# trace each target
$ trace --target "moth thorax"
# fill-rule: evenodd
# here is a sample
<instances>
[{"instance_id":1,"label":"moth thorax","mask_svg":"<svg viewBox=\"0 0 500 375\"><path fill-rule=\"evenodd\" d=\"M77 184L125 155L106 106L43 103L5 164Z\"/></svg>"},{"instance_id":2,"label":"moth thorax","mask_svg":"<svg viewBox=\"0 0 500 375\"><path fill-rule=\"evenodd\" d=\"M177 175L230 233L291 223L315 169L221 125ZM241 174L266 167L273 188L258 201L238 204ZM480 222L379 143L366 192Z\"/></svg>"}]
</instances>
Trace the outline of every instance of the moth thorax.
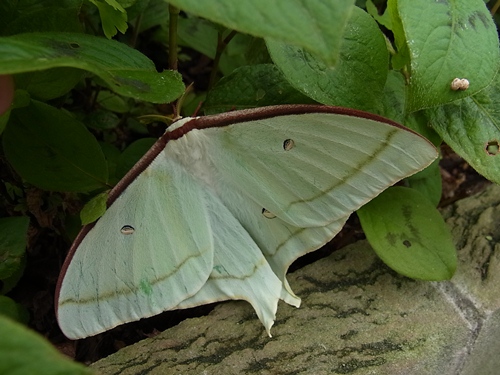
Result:
<instances>
[{"instance_id":1,"label":"moth thorax","mask_svg":"<svg viewBox=\"0 0 500 375\"><path fill-rule=\"evenodd\" d=\"M277 218L276 217L276 215L264 208L263 207L262 212L263 216L269 219Z\"/></svg>"},{"instance_id":2,"label":"moth thorax","mask_svg":"<svg viewBox=\"0 0 500 375\"><path fill-rule=\"evenodd\" d=\"M287 151L291 150L294 146L294 141L291 139L286 139L283 143L283 148L286 152Z\"/></svg>"},{"instance_id":3,"label":"moth thorax","mask_svg":"<svg viewBox=\"0 0 500 375\"><path fill-rule=\"evenodd\" d=\"M194 129L182 137L173 141L169 142L164 152L167 157L176 161L191 175L202 181L205 185L214 186L213 178L218 173L212 163L210 154L206 149L214 146L210 144L210 138L203 132L198 129Z\"/></svg>"},{"instance_id":4,"label":"moth thorax","mask_svg":"<svg viewBox=\"0 0 500 375\"><path fill-rule=\"evenodd\" d=\"M134 227L133 227L129 225L124 225L120 230L121 233L125 235L129 235L134 233L135 231Z\"/></svg>"}]
</instances>

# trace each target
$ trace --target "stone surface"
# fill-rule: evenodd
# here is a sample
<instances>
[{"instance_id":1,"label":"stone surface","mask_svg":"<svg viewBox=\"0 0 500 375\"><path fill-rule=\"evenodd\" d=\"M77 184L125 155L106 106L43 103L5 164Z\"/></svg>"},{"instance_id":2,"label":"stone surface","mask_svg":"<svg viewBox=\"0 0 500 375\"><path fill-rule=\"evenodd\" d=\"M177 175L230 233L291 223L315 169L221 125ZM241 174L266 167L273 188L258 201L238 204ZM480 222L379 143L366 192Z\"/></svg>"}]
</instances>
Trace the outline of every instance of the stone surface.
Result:
<instances>
[{"instance_id":1,"label":"stone surface","mask_svg":"<svg viewBox=\"0 0 500 375\"><path fill-rule=\"evenodd\" d=\"M481 194L458 202L443 212L456 241L459 257L458 273L449 282L427 282L410 280L391 271L377 258L366 241L355 243L288 276L291 286L303 300L299 310L280 302L272 339L267 336L249 304L242 302L221 303L209 316L187 320L153 338L142 341L91 365L100 374L327 374L482 375L498 374L500 370L500 251L498 241L500 237L500 186L493 185Z\"/></svg>"}]
</instances>

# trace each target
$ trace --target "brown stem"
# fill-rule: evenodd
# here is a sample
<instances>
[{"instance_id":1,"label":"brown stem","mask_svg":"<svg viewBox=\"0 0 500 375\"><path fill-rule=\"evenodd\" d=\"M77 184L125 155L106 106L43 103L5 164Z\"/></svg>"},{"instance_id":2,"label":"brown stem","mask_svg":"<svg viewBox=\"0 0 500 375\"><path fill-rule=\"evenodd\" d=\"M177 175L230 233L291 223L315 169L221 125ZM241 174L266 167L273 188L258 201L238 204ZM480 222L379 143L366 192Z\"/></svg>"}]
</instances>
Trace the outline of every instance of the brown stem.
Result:
<instances>
[{"instance_id":1,"label":"brown stem","mask_svg":"<svg viewBox=\"0 0 500 375\"><path fill-rule=\"evenodd\" d=\"M174 70L178 70L177 49L178 48L177 41L177 33L178 17L180 10L177 8L169 4L169 14L170 18L169 23L169 69Z\"/></svg>"},{"instance_id":2,"label":"brown stem","mask_svg":"<svg viewBox=\"0 0 500 375\"><path fill-rule=\"evenodd\" d=\"M215 83L217 75L218 68L221 56L223 52L229 43L236 34L237 32L233 30L228 35L226 38L222 39L222 35L220 32L218 35L218 40L216 54L214 60L213 66L210 77L208 89L211 89Z\"/></svg>"},{"instance_id":3,"label":"brown stem","mask_svg":"<svg viewBox=\"0 0 500 375\"><path fill-rule=\"evenodd\" d=\"M141 13L136 19L132 36L130 43L131 48L135 48L140 27L142 20L143 15Z\"/></svg>"},{"instance_id":4,"label":"brown stem","mask_svg":"<svg viewBox=\"0 0 500 375\"><path fill-rule=\"evenodd\" d=\"M492 16L496 13L500 6L500 0L497 0L493 7L491 8L491 12L490 10Z\"/></svg>"}]
</instances>

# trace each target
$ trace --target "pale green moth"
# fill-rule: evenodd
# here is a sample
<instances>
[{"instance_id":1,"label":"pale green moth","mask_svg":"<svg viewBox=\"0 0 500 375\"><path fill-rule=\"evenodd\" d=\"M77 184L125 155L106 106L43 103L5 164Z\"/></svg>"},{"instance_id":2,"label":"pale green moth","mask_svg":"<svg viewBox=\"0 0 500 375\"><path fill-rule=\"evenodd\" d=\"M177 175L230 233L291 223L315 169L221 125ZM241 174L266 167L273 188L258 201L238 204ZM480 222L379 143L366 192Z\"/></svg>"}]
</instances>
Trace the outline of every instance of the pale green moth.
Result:
<instances>
[{"instance_id":1,"label":"pale green moth","mask_svg":"<svg viewBox=\"0 0 500 375\"><path fill-rule=\"evenodd\" d=\"M166 310L185 308L230 299L242 299L251 303L269 335L274 320L279 299L298 307L301 301L292 291L286 279L286 270L295 259L322 246L338 233L351 213L399 180L426 167L438 156L435 147L423 137L388 120L371 114L338 107L299 105L290 105L238 111L212 116L182 119L173 124L168 130L110 193L107 212L96 222L83 228L71 248L60 276L56 293L56 310L60 327L67 338L76 339L94 335L124 323L155 315Z\"/></svg>"}]
</instances>

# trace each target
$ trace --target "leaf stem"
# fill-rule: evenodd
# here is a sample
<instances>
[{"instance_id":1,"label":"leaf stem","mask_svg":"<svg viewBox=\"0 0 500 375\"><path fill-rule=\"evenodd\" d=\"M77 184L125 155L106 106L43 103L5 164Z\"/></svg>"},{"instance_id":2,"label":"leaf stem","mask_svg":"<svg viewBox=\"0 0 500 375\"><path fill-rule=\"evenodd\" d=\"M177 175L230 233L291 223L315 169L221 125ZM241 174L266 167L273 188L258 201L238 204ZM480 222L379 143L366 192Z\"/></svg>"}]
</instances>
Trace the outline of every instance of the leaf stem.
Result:
<instances>
[{"instance_id":1,"label":"leaf stem","mask_svg":"<svg viewBox=\"0 0 500 375\"><path fill-rule=\"evenodd\" d=\"M233 29L226 38L222 39L222 33L218 33L218 40L216 52L212 69L210 76L208 88L210 90L215 83L217 75L220 59L222 54L229 43L236 34L237 32Z\"/></svg>"},{"instance_id":2,"label":"leaf stem","mask_svg":"<svg viewBox=\"0 0 500 375\"><path fill-rule=\"evenodd\" d=\"M133 31L132 37L130 42L130 46L133 48L135 48L137 41L138 36L140 27L142 20L143 14L141 13L136 19L136 20Z\"/></svg>"},{"instance_id":3,"label":"leaf stem","mask_svg":"<svg viewBox=\"0 0 500 375\"><path fill-rule=\"evenodd\" d=\"M169 18L170 16L169 23L169 69L174 70L178 70L177 47L178 49L177 40L177 36L178 16L180 12L179 8L177 8L169 4Z\"/></svg>"},{"instance_id":4,"label":"leaf stem","mask_svg":"<svg viewBox=\"0 0 500 375\"><path fill-rule=\"evenodd\" d=\"M492 16L496 13L500 6L500 0L497 0L493 7L491 8L491 12L490 10Z\"/></svg>"}]
</instances>

